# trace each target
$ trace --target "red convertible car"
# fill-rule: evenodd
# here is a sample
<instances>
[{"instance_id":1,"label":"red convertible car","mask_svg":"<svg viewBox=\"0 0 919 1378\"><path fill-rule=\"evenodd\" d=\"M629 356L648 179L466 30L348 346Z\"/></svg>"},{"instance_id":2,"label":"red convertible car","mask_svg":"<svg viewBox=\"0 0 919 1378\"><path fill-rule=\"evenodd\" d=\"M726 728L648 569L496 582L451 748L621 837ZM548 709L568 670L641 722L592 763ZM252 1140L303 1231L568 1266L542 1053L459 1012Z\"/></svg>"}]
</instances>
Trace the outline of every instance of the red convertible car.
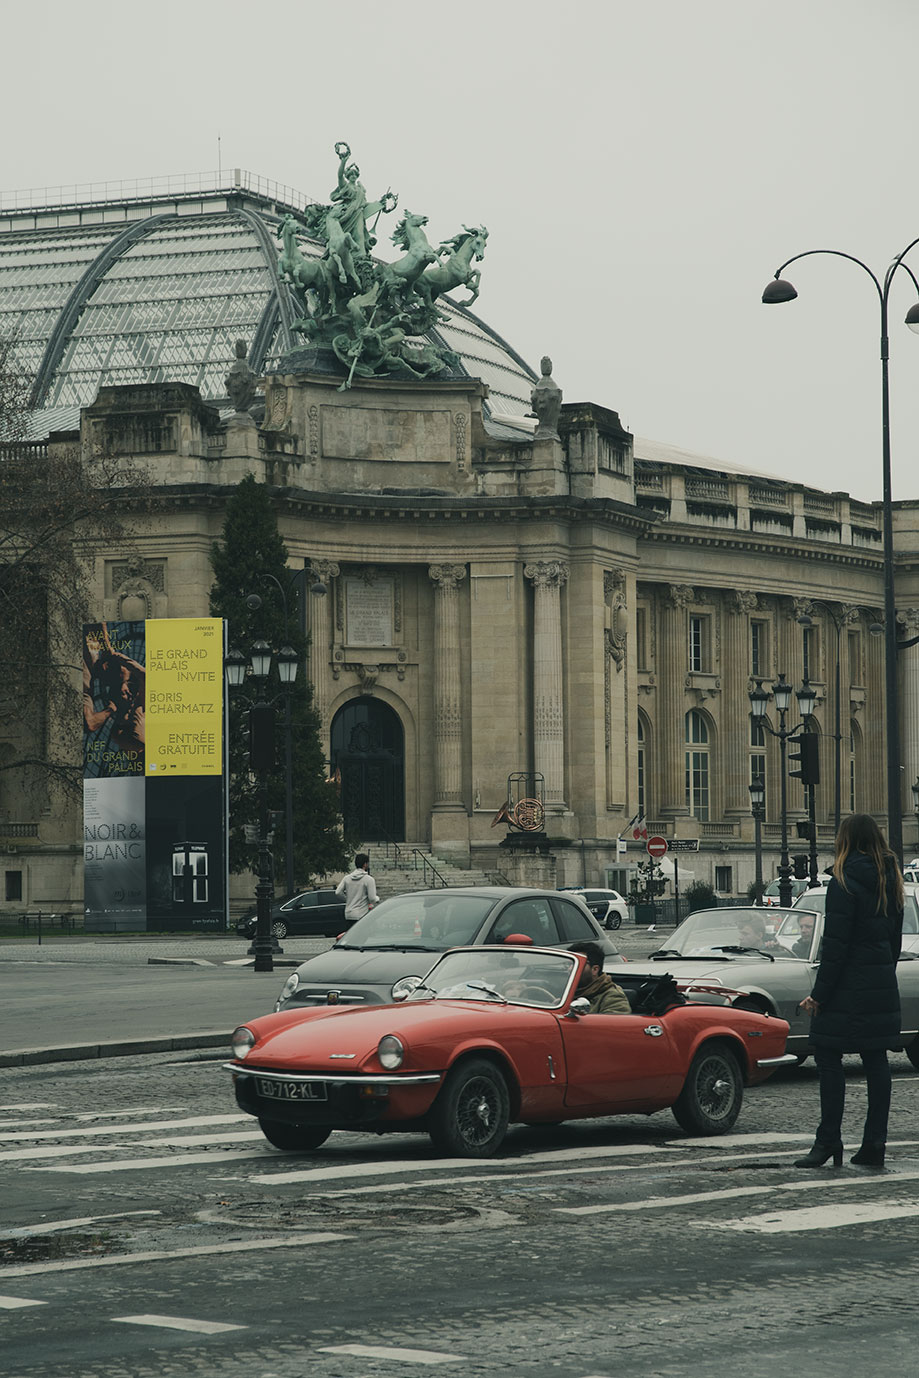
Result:
<instances>
[{"instance_id":1,"label":"red convertible car","mask_svg":"<svg viewBox=\"0 0 919 1378\"><path fill-rule=\"evenodd\" d=\"M686 1001L668 974L630 978L620 966L614 974L629 996L631 1014L593 1014L576 989L586 960L582 954L522 945L454 949L444 954L401 1003L356 1009L332 1005L268 1014L236 1029L232 1037L233 1063L229 1063L239 1107L256 1117L268 1141L282 1150L309 1151L322 1145L333 1130L427 1131L438 1149L454 1156L483 1157L496 1153L511 1122L543 1124L619 1114L648 1114L669 1107L688 1134L721 1134L732 1128L741 1107L744 1084L753 1085L795 1058L784 1053L788 1023L775 1016Z\"/></svg>"}]
</instances>

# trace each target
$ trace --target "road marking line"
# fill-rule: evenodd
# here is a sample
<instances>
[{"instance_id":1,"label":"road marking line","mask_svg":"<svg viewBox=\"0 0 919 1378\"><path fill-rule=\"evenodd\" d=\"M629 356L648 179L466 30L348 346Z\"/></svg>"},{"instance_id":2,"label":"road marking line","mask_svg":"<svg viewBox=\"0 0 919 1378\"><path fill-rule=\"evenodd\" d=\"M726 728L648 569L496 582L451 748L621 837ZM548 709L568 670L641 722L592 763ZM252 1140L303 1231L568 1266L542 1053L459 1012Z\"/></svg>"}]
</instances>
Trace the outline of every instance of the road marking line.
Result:
<instances>
[{"instance_id":1,"label":"road marking line","mask_svg":"<svg viewBox=\"0 0 919 1378\"><path fill-rule=\"evenodd\" d=\"M176 1250L159 1250L84 1259L65 1260L0 1268L0 1280L16 1277L37 1276L49 1273L76 1271L106 1267L175 1260L186 1258L242 1253L279 1248L285 1248L352 1240L355 1236L343 1233L321 1232L305 1232L294 1235L235 1241L223 1244L183 1248Z\"/></svg>"},{"instance_id":2,"label":"road marking line","mask_svg":"<svg viewBox=\"0 0 919 1378\"><path fill-rule=\"evenodd\" d=\"M47 1222L35 1225L18 1227L0 1231L0 1239L13 1239L47 1234L69 1229L90 1226L99 1222L144 1216L157 1216L162 1213L156 1209L140 1209L142 1210L126 1211L103 1215Z\"/></svg>"},{"instance_id":3,"label":"road marking line","mask_svg":"<svg viewBox=\"0 0 919 1378\"><path fill-rule=\"evenodd\" d=\"M267 1144L260 1130L255 1130L186 1137L165 1137L139 1141L138 1146L150 1148L163 1147L196 1147L204 1145L219 1146L226 1143L254 1141L261 1140L267 1149Z\"/></svg>"},{"instance_id":4,"label":"road marking line","mask_svg":"<svg viewBox=\"0 0 919 1378\"><path fill-rule=\"evenodd\" d=\"M579 1216L646 1209L731 1199L744 1196L767 1195L780 1191L805 1191L832 1188L858 1188L890 1181L889 1175L847 1174L843 1176L810 1175L784 1182L687 1194L680 1196L654 1197L636 1201L578 1207L554 1208L556 1212ZM919 1179L919 1169L896 1174L896 1182Z\"/></svg>"},{"instance_id":5,"label":"road marking line","mask_svg":"<svg viewBox=\"0 0 919 1378\"><path fill-rule=\"evenodd\" d=\"M114 1160L107 1160L98 1164L80 1164L58 1163L46 1166L26 1167L25 1171L52 1173L71 1173L85 1175L102 1172L128 1171L180 1167L196 1163L208 1163L215 1167L236 1159L250 1159L254 1156L263 1157L265 1152L260 1148L252 1151L240 1150L219 1150L215 1152L176 1154L168 1157Z\"/></svg>"},{"instance_id":6,"label":"road marking line","mask_svg":"<svg viewBox=\"0 0 919 1378\"><path fill-rule=\"evenodd\" d=\"M186 1106L180 1105L176 1106L140 1106L122 1110L85 1112L79 1113L72 1116L77 1120L89 1120L163 1114L181 1114L187 1110Z\"/></svg>"},{"instance_id":7,"label":"road marking line","mask_svg":"<svg viewBox=\"0 0 919 1378\"><path fill-rule=\"evenodd\" d=\"M166 1328L208 1334L214 1334L248 1328L244 1325L213 1322L188 1318L151 1314L136 1314L138 1315L117 1316L110 1318L114 1322Z\"/></svg>"},{"instance_id":8,"label":"road marking line","mask_svg":"<svg viewBox=\"0 0 919 1378\"><path fill-rule=\"evenodd\" d=\"M376 1161L259 1175L252 1178L265 1186L369 1176L451 1170L473 1166L468 1158L449 1159ZM652 1145L623 1146L617 1145L590 1149L581 1148L523 1155L502 1160L495 1167L503 1167L505 1174L512 1174L522 1167L564 1161L583 1161L586 1153L598 1160L616 1157L650 1155L658 1165L665 1152Z\"/></svg>"},{"instance_id":9,"label":"road marking line","mask_svg":"<svg viewBox=\"0 0 919 1378\"><path fill-rule=\"evenodd\" d=\"M796 1209L748 1217L731 1221L697 1221L697 1226L763 1234L773 1234L831 1229L919 1216L919 1201L910 1203L856 1203Z\"/></svg>"},{"instance_id":10,"label":"road marking line","mask_svg":"<svg viewBox=\"0 0 919 1378\"><path fill-rule=\"evenodd\" d=\"M202 1127L211 1125L251 1123L251 1117L244 1114L228 1114L178 1120L170 1120L148 1123L142 1122L124 1125L102 1126L96 1125L84 1128L38 1131L32 1134L9 1132L0 1132L0 1142L9 1142L24 1139L59 1139L75 1137L85 1137L97 1134L127 1134L136 1132L142 1134L161 1129L180 1129Z\"/></svg>"},{"instance_id":11,"label":"road marking line","mask_svg":"<svg viewBox=\"0 0 919 1378\"><path fill-rule=\"evenodd\" d=\"M38 1306L47 1305L45 1301L13 1297L0 1295L0 1309L9 1310Z\"/></svg>"},{"instance_id":12,"label":"road marking line","mask_svg":"<svg viewBox=\"0 0 919 1378\"><path fill-rule=\"evenodd\" d=\"M373 1346L358 1344L322 1347L317 1352L345 1354L361 1357L380 1359L386 1359L432 1365L445 1363L470 1362L467 1356L425 1350L397 1347Z\"/></svg>"},{"instance_id":13,"label":"road marking line","mask_svg":"<svg viewBox=\"0 0 919 1378\"><path fill-rule=\"evenodd\" d=\"M124 1145L118 1144L71 1144L56 1146L45 1145L0 1151L0 1161L62 1157L67 1155L106 1152L120 1152L124 1150Z\"/></svg>"},{"instance_id":14,"label":"road marking line","mask_svg":"<svg viewBox=\"0 0 919 1378\"><path fill-rule=\"evenodd\" d=\"M0 1112L21 1111L26 1111L30 1112L35 1110L58 1109L57 1103L28 1102L30 1103L18 1103L0 1104Z\"/></svg>"}]
</instances>

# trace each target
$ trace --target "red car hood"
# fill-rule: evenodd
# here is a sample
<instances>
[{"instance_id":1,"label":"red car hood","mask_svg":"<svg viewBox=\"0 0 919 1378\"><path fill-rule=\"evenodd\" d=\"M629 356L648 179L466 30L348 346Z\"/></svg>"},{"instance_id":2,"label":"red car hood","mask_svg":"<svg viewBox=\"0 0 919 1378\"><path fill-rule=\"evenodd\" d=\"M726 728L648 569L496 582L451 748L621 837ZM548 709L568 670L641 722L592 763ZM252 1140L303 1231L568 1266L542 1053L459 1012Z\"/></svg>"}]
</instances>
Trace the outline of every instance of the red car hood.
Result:
<instances>
[{"instance_id":1,"label":"red car hood","mask_svg":"<svg viewBox=\"0 0 919 1378\"><path fill-rule=\"evenodd\" d=\"M389 1034L399 1037L406 1049L405 1067L420 1068L426 1053L434 1059L434 1070L440 1065L434 1049L440 1050L445 1042L452 1048L465 1035L496 1042L511 1029L516 1037L552 1017L555 1012L502 1004L455 1000L437 1000L374 1006L361 1009L328 1007L263 1016L245 1024L259 1039L244 1063L268 1069L307 1066L312 1070L355 1072L371 1057L379 1070L375 1055L380 1039Z\"/></svg>"}]
</instances>

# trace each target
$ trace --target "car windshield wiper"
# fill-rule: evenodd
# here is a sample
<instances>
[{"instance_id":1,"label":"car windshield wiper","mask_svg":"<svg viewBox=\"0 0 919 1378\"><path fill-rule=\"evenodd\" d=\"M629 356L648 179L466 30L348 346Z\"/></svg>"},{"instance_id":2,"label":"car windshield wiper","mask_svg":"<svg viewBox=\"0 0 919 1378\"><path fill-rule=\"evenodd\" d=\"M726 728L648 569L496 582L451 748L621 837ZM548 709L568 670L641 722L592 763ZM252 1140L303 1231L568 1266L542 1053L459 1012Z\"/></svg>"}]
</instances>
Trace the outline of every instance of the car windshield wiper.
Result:
<instances>
[{"instance_id":1,"label":"car windshield wiper","mask_svg":"<svg viewBox=\"0 0 919 1378\"><path fill-rule=\"evenodd\" d=\"M650 954L649 960L653 960L671 956L680 957L683 955L678 951L674 949L661 948Z\"/></svg>"},{"instance_id":2,"label":"car windshield wiper","mask_svg":"<svg viewBox=\"0 0 919 1378\"><path fill-rule=\"evenodd\" d=\"M444 950L440 947L435 947L417 944L411 944L406 942L391 944L370 944L354 950L379 952L386 951L415 951L439 953Z\"/></svg>"},{"instance_id":3,"label":"car windshield wiper","mask_svg":"<svg viewBox=\"0 0 919 1378\"><path fill-rule=\"evenodd\" d=\"M507 1005L508 1001L506 997L494 987L483 981L475 980L471 980L465 983L468 988L482 991L498 999Z\"/></svg>"},{"instance_id":4,"label":"car windshield wiper","mask_svg":"<svg viewBox=\"0 0 919 1378\"><path fill-rule=\"evenodd\" d=\"M775 958L773 954L757 947L753 947L744 945L719 945L711 950L714 952L737 953L754 953L771 961L774 962Z\"/></svg>"}]
</instances>

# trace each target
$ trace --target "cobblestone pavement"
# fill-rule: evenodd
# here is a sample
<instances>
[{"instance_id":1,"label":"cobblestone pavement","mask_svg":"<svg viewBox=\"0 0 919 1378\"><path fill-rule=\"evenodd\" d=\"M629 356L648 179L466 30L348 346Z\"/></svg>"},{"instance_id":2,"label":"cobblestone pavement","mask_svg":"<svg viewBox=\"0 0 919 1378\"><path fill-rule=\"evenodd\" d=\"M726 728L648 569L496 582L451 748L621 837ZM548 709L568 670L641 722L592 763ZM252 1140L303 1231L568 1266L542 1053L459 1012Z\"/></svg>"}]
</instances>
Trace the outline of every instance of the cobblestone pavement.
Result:
<instances>
[{"instance_id":1,"label":"cobblestone pavement","mask_svg":"<svg viewBox=\"0 0 919 1378\"><path fill-rule=\"evenodd\" d=\"M817 1111L816 1076L808 1067L779 1075L748 1094L736 1132L721 1140L687 1140L666 1112L540 1131L516 1127L498 1159L442 1164L423 1137L335 1135L317 1155L283 1155L267 1147L247 1116L236 1118L226 1074L201 1055L146 1057L5 1072L0 1113L0 1344L9 1378L146 1378L150 1375L217 1375L226 1378L394 1378L429 1368L506 1378L741 1378L796 1371L823 1378L873 1371L890 1378L915 1378L914 1259L919 1239L919 1079L904 1058L895 1058L891 1171L878 1175L851 1169L796 1174L790 1160L807 1144ZM849 1137L856 1139L864 1106L864 1080L855 1060L848 1065ZM32 1223L31 1254L10 1259L18 1228Z\"/></svg>"}]
</instances>

